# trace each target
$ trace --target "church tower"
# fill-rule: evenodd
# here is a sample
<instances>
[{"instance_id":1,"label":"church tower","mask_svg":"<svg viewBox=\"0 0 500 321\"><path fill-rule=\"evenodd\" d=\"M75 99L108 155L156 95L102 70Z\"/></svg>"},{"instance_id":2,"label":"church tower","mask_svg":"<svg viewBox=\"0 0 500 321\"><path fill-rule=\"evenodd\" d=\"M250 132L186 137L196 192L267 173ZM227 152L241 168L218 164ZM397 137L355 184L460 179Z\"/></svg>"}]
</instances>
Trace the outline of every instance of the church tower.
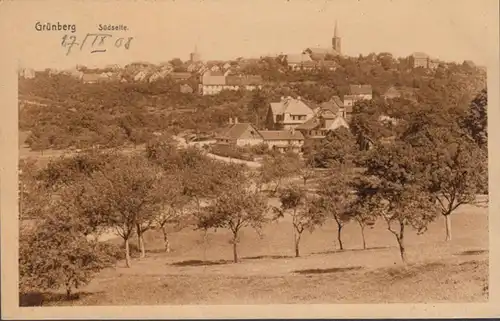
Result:
<instances>
[{"instance_id":1,"label":"church tower","mask_svg":"<svg viewBox=\"0 0 500 321\"><path fill-rule=\"evenodd\" d=\"M334 35L332 39L332 48L339 54L341 54L341 39L338 32L338 28L337 21L335 23Z\"/></svg>"},{"instance_id":2,"label":"church tower","mask_svg":"<svg viewBox=\"0 0 500 321\"><path fill-rule=\"evenodd\" d=\"M194 50L195 51L190 54L190 61L193 62L199 62L201 59L199 52L198 54L197 46L195 46Z\"/></svg>"}]
</instances>

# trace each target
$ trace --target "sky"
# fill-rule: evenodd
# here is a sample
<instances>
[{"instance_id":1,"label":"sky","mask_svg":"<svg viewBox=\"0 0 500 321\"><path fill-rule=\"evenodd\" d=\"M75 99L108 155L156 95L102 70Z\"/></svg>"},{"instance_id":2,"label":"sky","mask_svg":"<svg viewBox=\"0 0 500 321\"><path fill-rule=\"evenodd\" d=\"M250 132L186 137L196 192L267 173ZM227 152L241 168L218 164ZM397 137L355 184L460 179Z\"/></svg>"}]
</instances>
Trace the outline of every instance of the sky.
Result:
<instances>
[{"instance_id":1,"label":"sky","mask_svg":"<svg viewBox=\"0 0 500 321\"><path fill-rule=\"evenodd\" d=\"M8 34L6 40L16 52L20 66L38 69L49 68L68 68L80 64L91 66L101 66L113 63L124 65L133 61L162 62L177 57L186 61L196 45L203 60L232 59L239 57L257 57L270 54L298 53L308 47L329 47L337 20L344 54L352 56L374 52L389 52L396 56L407 56L416 51L423 52L442 60L461 62L467 58L481 65L487 65L490 59L499 59L495 45L498 41L498 2L494 0L292 0L219 0L111 1L103 0L98 1L56 1L4 3L0 26L5 35L6 30L17 30ZM78 43L88 33L97 32L97 24L122 24L128 27L128 31L114 31L107 51L102 53L90 53L90 49L79 50L76 46L68 56L60 41L64 34L75 35ZM37 21L42 22L76 24L76 32L52 31L39 32L34 29ZM133 37L129 49L113 48L112 44L120 37Z\"/></svg>"}]
</instances>

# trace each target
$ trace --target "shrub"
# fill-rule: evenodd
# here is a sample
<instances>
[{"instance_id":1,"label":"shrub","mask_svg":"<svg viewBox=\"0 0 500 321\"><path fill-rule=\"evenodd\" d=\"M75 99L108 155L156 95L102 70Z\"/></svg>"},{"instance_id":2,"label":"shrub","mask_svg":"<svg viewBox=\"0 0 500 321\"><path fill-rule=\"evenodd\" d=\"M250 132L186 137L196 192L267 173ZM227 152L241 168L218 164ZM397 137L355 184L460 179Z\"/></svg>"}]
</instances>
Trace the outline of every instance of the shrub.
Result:
<instances>
[{"instance_id":1,"label":"shrub","mask_svg":"<svg viewBox=\"0 0 500 321\"><path fill-rule=\"evenodd\" d=\"M246 148L236 146L217 144L212 146L211 151L214 154L224 157L228 157L249 161L253 161L254 159L253 157Z\"/></svg>"},{"instance_id":2,"label":"shrub","mask_svg":"<svg viewBox=\"0 0 500 321\"><path fill-rule=\"evenodd\" d=\"M89 241L83 234L76 229L71 220L61 220L59 216L46 219L32 230L21 229L19 249L19 255L20 293L40 292L45 290L58 289L62 287L66 290L66 298L71 299L73 290L87 284L91 281L94 275L102 269L114 263L116 259L110 255L112 248L94 241Z\"/></svg>"}]
</instances>

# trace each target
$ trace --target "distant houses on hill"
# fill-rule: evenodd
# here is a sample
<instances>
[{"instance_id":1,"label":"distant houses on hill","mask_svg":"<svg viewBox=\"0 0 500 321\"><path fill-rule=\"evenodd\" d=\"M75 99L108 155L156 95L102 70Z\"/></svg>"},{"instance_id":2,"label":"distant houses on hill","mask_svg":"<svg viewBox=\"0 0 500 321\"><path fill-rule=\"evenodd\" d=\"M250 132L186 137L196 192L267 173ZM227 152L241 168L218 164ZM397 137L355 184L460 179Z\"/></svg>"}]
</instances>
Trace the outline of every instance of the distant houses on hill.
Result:
<instances>
[{"instance_id":1,"label":"distant houses on hill","mask_svg":"<svg viewBox=\"0 0 500 321\"><path fill-rule=\"evenodd\" d=\"M357 101L366 100L371 100L373 97L373 90L371 85L350 85L349 88L349 93L348 95L344 95L344 99L343 104L346 108L350 108L352 112L352 108L353 106Z\"/></svg>"},{"instance_id":2,"label":"distant houses on hill","mask_svg":"<svg viewBox=\"0 0 500 321\"><path fill-rule=\"evenodd\" d=\"M421 52L416 52L409 56L410 65L411 64L413 68L419 68L419 67L427 69L436 69L439 65L441 62L437 59L431 57L425 53Z\"/></svg>"},{"instance_id":3,"label":"distant houses on hill","mask_svg":"<svg viewBox=\"0 0 500 321\"><path fill-rule=\"evenodd\" d=\"M346 116L350 117L351 109L346 109L342 101L339 97L335 96L331 100L317 106L312 107L306 102L299 97L295 98L291 97L283 97L277 102L271 102L268 107L268 111L266 121L266 130L260 130L249 123L239 123L237 118L230 118L229 123L216 138L216 143L221 144L239 146L265 144L270 148L280 151L289 151L300 152L306 140L311 139L321 139L326 137L328 133L342 127L349 128Z\"/></svg>"},{"instance_id":4,"label":"distant houses on hill","mask_svg":"<svg viewBox=\"0 0 500 321\"><path fill-rule=\"evenodd\" d=\"M230 75L226 73L206 71L201 78L201 81L199 85L199 93L203 95L214 95L219 93L223 90L238 90L242 89L251 91L262 87L263 83L263 78L259 75Z\"/></svg>"}]
</instances>

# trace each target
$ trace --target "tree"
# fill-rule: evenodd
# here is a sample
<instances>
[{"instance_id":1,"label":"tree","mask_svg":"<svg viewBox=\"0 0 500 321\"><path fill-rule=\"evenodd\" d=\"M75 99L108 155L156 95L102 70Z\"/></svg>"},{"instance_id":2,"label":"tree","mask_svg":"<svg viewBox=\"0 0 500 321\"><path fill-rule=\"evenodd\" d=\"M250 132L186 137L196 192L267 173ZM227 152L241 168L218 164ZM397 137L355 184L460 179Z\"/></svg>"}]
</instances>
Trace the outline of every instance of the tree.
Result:
<instances>
[{"instance_id":1,"label":"tree","mask_svg":"<svg viewBox=\"0 0 500 321\"><path fill-rule=\"evenodd\" d=\"M188 222L185 211L189 204L189 198L182 194L182 187L180 177L175 174L170 174L162 179L160 194L163 199L162 209L154 216L154 222L161 230L163 234L165 252L170 252L171 250L168 234L168 225L173 225L180 229L184 227Z\"/></svg>"},{"instance_id":2,"label":"tree","mask_svg":"<svg viewBox=\"0 0 500 321\"><path fill-rule=\"evenodd\" d=\"M261 178L263 183L270 183L275 182L275 187L272 193L276 193L282 182L285 178L295 173L300 167L300 162L299 158L295 155L277 153L271 156L268 156L264 158L262 165L260 169Z\"/></svg>"},{"instance_id":3,"label":"tree","mask_svg":"<svg viewBox=\"0 0 500 321\"><path fill-rule=\"evenodd\" d=\"M105 267L113 263L115 259L109 255L105 248L100 245L94 240L88 240L81 229L82 225L63 204L63 199L50 204L50 214L32 229L27 228L21 229L19 259L20 291L24 293L35 290L36 291L65 287L67 299L71 299L73 291L90 282L95 274Z\"/></svg>"},{"instance_id":4,"label":"tree","mask_svg":"<svg viewBox=\"0 0 500 321\"><path fill-rule=\"evenodd\" d=\"M308 181L313 178L315 173L313 163L307 160L305 161L301 161L300 166L300 175L303 180L304 187L305 186L306 186Z\"/></svg>"},{"instance_id":5,"label":"tree","mask_svg":"<svg viewBox=\"0 0 500 321\"><path fill-rule=\"evenodd\" d=\"M198 224L198 228L206 229L211 228L226 228L230 230L232 234L233 254L233 259L236 264L238 260L237 244L239 243L240 232L243 227L253 227L259 234L263 226L268 220L266 215L267 209L267 201L265 197L258 193L248 191L241 187L226 191L216 199L215 204L209 207L203 216L199 218Z\"/></svg>"},{"instance_id":6,"label":"tree","mask_svg":"<svg viewBox=\"0 0 500 321\"><path fill-rule=\"evenodd\" d=\"M405 231L405 226L411 226L419 233L424 233L429 223L434 220L438 213L434 197L429 191L428 170L419 165L417 159L418 151L400 141L390 146L380 146L369 154L366 160L366 171L353 183L358 201L364 203L368 209L384 219L387 225L387 229L394 235L398 243L402 261L406 264Z\"/></svg>"},{"instance_id":7,"label":"tree","mask_svg":"<svg viewBox=\"0 0 500 321\"><path fill-rule=\"evenodd\" d=\"M360 150L366 150L370 148L370 146L376 144L381 138L391 136L391 132L380 120L380 116L382 116L383 112L386 108L385 104L381 101L377 100L371 101L359 101L354 104L353 109L353 115L350 124L350 129L355 138Z\"/></svg>"},{"instance_id":8,"label":"tree","mask_svg":"<svg viewBox=\"0 0 500 321\"><path fill-rule=\"evenodd\" d=\"M481 148L486 148L488 136L487 131L487 108L488 100L487 91L488 90L484 89L477 95L471 103L464 120L463 125Z\"/></svg>"},{"instance_id":9,"label":"tree","mask_svg":"<svg viewBox=\"0 0 500 321\"><path fill-rule=\"evenodd\" d=\"M461 205L474 203L477 195L487 190L488 179L487 170L487 151L484 146L477 142L460 126L463 119L464 111L460 110L446 109L440 111L432 108L425 113L419 113L410 121L406 130L402 135L403 140L414 148L417 152L416 164L420 164L425 167L429 167L428 177L429 185L429 192L433 194L440 210L445 219L446 235L446 241L451 240L451 214Z\"/></svg>"},{"instance_id":10,"label":"tree","mask_svg":"<svg viewBox=\"0 0 500 321\"><path fill-rule=\"evenodd\" d=\"M313 147L307 156L309 162L313 164L317 167L326 168L340 164L352 163L355 158L357 148L355 139L348 129L342 127L328 133L326 137Z\"/></svg>"},{"instance_id":11,"label":"tree","mask_svg":"<svg viewBox=\"0 0 500 321\"><path fill-rule=\"evenodd\" d=\"M267 100L265 96L263 94L261 90L257 90L252 93L252 97L249 103L248 107L249 111L253 114L256 127L260 129L260 121L267 106Z\"/></svg>"},{"instance_id":12,"label":"tree","mask_svg":"<svg viewBox=\"0 0 500 321\"><path fill-rule=\"evenodd\" d=\"M351 218L348 214L350 203L352 202L353 194L349 185L353 175L352 172L352 168L348 166L338 165L333 168L328 176L322 182L318 192L320 198L318 203L325 216L333 218L337 226L337 242L338 240L340 250L343 250L342 234L342 230L345 225Z\"/></svg>"},{"instance_id":13,"label":"tree","mask_svg":"<svg viewBox=\"0 0 500 321\"><path fill-rule=\"evenodd\" d=\"M281 192L279 197L281 204L280 208L275 208L276 218L283 217L285 213L290 213L292 220L294 239L295 256L300 257L300 242L302 235L305 230L313 231L316 226L322 224L324 221L324 216L321 211L319 211L315 205L315 199L311 198L307 198L306 191L301 187L294 185L290 185Z\"/></svg>"},{"instance_id":14,"label":"tree","mask_svg":"<svg viewBox=\"0 0 500 321\"><path fill-rule=\"evenodd\" d=\"M125 250L126 266L130 267L131 263L130 258L129 241L134 232L137 231L139 243L141 251L141 256L145 257L145 249L143 235L144 232L151 228L153 218L160 208L162 204L162 200L158 185L161 175L157 167L149 165L142 156L122 156L110 163L101 171L93 175L94 185L98 187L101 197L103 197L109 209L109 220L117 232L124 240Z\"/></svg>"},{"instance_id":15,"label":"tree","mask_svg":"<svg viewBox=\"0 0 500 321\"><path fill-rule=\"evenodd\" d=\"M360 227L360 230L362 239L362 243L363 249L367 248L365 236L365 230L367 226L371 228L375 225L376 219L376 214L372 212L372 210L368 204L364 203L362 199L356 199L350 203L348 209L347 207L346 215L357 222Z\"/></svg>"},{"instance_id":16,"label":"tree","mask_svg":"<svg viewBox=\"0 0 500 321\"><path fill-rule=\"evenodd\" d=\"M19 166L19 210L20 220L36 218L40 217L43 204L45 203L43 199L46 195L43 190L43 187L39 180L35 179L39 171L37 167L36 161L29 159L25 160L21 159Z\"/></svg>"},{"instance_id":17,"label":"tree","mask_svg":"<svg viewBox=\"0 0 500 321\"><path fill-rule=\"evenodd\" d=\"M479 194L487 188L488 181L487 158L487 151L479 147L466 136L456 137L453 141L451 141L441 144L434 149L428 151L431 162L430 187L430 192L434 194L440 209L441 213L445 217L446 237L447 241L451 240L452 236L451 227L451 219L450 215L457 209L464 204L474 204L476 200L476 195Z\"/></svg>"},{"instance_id":18,"label":"tree","mask_svg":"<svg viewBox=\"0 0 500 321\"><path fill-rule=\"evenodd\" d=\"M178 68L182 66L183 64L182 60L179 58L174 58L168 62L175 68Z\"/></svg>"}]
</instances>

